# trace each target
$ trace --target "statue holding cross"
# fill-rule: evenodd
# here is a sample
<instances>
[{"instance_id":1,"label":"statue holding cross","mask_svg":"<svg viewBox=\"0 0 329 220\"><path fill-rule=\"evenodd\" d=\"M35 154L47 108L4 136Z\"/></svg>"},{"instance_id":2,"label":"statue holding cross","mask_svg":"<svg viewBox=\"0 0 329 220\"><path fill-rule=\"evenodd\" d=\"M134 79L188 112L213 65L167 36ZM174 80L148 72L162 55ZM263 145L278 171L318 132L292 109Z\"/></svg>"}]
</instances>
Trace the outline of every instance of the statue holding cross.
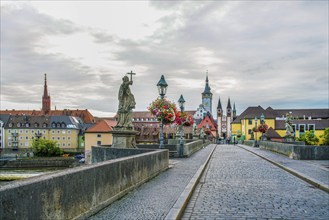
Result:
<instances>
[{"instance_id":1,"label":"statue holding cross","mask_svg":"<svg viewBox=\"0 0 329 220\"><path fill-rule=\"evenodd\" d=\"M130 73L126 73L130 75L130 81L128 76L124 76L122 79L123 81L120 87L118 97L119 101L118 114L118 122L116 126L118 128L129 129L133 129L132 120L132 109L134 109L136 104L134 97L134 96L131 92L129 85L132 85L133 83L132 79L132 75L137 75L131 71Z\"/></svg>"}]
</instances>

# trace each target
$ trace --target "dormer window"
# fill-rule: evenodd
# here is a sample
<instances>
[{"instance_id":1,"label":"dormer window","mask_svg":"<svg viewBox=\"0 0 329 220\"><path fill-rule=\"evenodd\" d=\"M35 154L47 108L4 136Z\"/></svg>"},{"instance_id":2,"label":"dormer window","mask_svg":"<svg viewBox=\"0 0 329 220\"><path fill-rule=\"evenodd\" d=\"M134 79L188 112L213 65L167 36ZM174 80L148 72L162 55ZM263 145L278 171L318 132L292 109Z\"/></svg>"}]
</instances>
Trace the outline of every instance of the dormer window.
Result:
<instances>
[{"instance_id":1,"label":"dormer window","mask_svg":"<svg viewBox=\"0 0 329 220\"><path fill-rule=\"evenodd\" d=\"M60 122L59 124L58 122L56 125L57 128L60 128L61 126Z\"/></svg>"},{"instance_id":2,"label":"dormer window","mask_svg":"<svg viewBox=\"0 0 329 220\"><path fill-rule=\"evenodd\" d=\"M11 123L9 123L9 127L12 127L13 124Z\"/></svg>"},{"instance_id":3,"label":"dormer window","mask_svg":"<svg viewBox=\"0 0 329 220\"><path fill-rule=\"evenodd\" d=\"M17 127L21 127L21 123L17 123Z\"/></svg>"},{"instance_id":4,"label":"dormer window","mask_svg":"<svg viewBox=\"0 0 329 220\"><path fill-rule=\"evenodd\" d=\"M55 128L56 126L56 124L54 123L52 123L52 127Z\"/></svg>"},{"instance_id":5,"label":"dormer window","mask_svg":"<svg viewBox=\"0 0 329 220\"><path fill-rule=\"evenodd\" d=\"M43 123L43 128L46 128L47 126L47 124L45 123Z\"/></svg>"},{"instance_id":6,"label":"dormer window","mask_svg":"<svg viewBox=\"0 0 329 220\"><path fill-rule=\"evenodd\" d=\"M26 123L25 126L28 127L31 125L28 123Z\"/></svg>"},{"instance_id":7,"label":"dormer window","mask_svg":"<svg viewBox=\"0 0 329 220\"><path fill-rule=\"evenodd\" d=\"M65 128L66 126L66 124L65 123L61 123L61 128Z\"/></svg>"},{"instance_id":8,"label":"dormer window","mask_svg":"<svg viewBox=\"0 0 329 220\"><path fill-rule=\"evenodd\" d=\"M39 127L39 125L40 124L36 123L35 122L34 127Z\"/></svg>"}]
</instances>

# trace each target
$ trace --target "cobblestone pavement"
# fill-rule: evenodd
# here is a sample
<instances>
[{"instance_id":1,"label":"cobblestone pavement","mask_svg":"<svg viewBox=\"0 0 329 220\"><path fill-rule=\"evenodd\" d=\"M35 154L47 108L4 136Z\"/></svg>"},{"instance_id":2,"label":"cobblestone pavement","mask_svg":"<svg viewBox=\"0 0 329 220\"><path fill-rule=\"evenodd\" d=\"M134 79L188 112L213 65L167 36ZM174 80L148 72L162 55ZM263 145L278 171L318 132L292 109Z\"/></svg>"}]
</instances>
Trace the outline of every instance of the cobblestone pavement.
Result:
<instances>
[{"instance_id":1,"label":"cobblestone pavement","mask_svg":"<svg viewBox=\"0 0 329 220\"><path fill-rule=\"evenodd\" d=\"M328 219L329 213L329 194L284 171L280 168L237 146L222 145L218 145L208 165L207 169L201 179L184 213L183 219Z\"/></svg>"},{"instance_id":2,"label":"cobblestone pavement","mask_svg":"<svg viewBox=\"0 0 329 220\"><path fill-rule=\"evenodd\" d=\"M173 166L172 168L162 173L153 179L139 187L121 199L115 202L95 215L89 218L93 220L107 219L105 220L114 219L141 219L145 220L150 219L164 219L191 179L200 167L206 160L208 156L216 145L211 144L194 154L188 158L170 160L170 162Z\"/></svg>"},{"instance_id":3,"label":"cobblestone pavement","mask_svg":"<svg viewBox=\"0 0 329 220\"><path fill-rule=\"evenodd\" d=\"M294 160L282 155L269 151L259 148L252 147L244 145L239 145L239 146L256 153L257 154L267 158L280 164L296 172L307 178L312 180L317 183L327 187L328 189L329 187L329 160Z\"/></svg>"}]
</instances>

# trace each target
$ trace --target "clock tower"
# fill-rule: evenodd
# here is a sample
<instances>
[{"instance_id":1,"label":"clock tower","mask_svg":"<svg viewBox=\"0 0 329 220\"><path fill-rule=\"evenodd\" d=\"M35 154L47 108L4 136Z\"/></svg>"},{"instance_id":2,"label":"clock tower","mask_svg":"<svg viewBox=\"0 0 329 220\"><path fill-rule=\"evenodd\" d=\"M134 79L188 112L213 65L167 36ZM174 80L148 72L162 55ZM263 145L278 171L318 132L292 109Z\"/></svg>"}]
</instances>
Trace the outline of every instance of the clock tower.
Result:
<instances>
[{"instance_id":1,"label":"clock tower","mask_svg":"<svg viewBox=\"0 0 329 220\"><path fill-rule=\"evenodd\" d=\"M212 95L213 95L210 90L212 89L209 87L208 72L207 70L206 80L206 83L204 91L202 94L202 103L205 109L212 115Z\"/></svg>"}]
</instances>

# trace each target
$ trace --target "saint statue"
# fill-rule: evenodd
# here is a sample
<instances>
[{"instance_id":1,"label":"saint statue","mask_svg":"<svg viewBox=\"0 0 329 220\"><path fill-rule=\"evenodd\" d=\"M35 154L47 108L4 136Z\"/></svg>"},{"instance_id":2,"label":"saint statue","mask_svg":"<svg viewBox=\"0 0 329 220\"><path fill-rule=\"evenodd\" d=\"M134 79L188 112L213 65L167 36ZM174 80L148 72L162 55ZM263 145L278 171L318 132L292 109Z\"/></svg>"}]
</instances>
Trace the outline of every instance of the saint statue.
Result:
<instances>
[{"instance_id":1,"label":"saint statue","mask_svg":"<svg viewBox=\"0 0 329 220\"><path fill-rule=\"evenodd\" d=\"M124 76L122 79L123 81L120 87L118 97L119 102L118 113L117 111L118 117L118 122L116 126L118 128L132 129L133 128L132 119L132 109L134 109L136 104L134 96L131 92L129 85L133 85L132 76L135 73L127 73L132 75L131 76L130 81L128 76Z\"/></svg>"},{"instance_id":2,"label":"saint statue","mask_svg":"<svg viewBox=\"0 0 329 220\"><path fill-rule=\"evenodd\" d=\"M291 137L295 136L294 135L294 131L292 125L292 121L291 123L292 118L290 114L288 112L286 115L285 125L286 131L286 136Z\"/></svg>"}]
</instances>

